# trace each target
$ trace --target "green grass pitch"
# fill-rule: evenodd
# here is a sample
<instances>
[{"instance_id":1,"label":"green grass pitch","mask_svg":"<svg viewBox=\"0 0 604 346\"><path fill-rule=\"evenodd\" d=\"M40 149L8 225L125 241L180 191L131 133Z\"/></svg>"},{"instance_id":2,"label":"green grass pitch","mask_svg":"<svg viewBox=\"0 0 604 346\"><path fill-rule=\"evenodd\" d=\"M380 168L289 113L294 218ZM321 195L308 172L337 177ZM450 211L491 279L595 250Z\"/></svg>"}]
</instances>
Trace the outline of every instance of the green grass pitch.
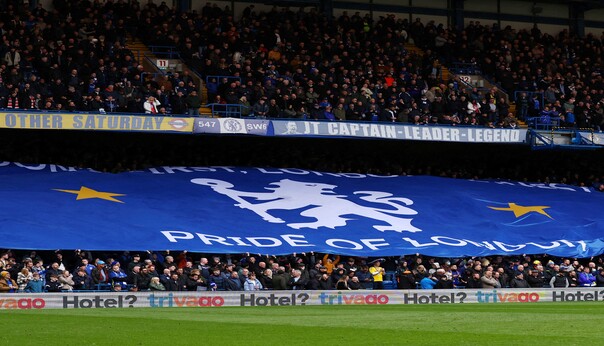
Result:
<instances>
[{"instance_id":1,"label":"green grass pitch","mask_svg":"<svg viewBox=\"0 0 604 346\"><path fill-rule=\"evenodd\" d=\"M200 345L455 345L604 345L604 307L601 302L588 303L568 303L432 305L348 306L246 307L152 309L148 308L39 310L0 310L0 322L3 328L0 334L0 345Z\"/></svg>"}]
</instances>

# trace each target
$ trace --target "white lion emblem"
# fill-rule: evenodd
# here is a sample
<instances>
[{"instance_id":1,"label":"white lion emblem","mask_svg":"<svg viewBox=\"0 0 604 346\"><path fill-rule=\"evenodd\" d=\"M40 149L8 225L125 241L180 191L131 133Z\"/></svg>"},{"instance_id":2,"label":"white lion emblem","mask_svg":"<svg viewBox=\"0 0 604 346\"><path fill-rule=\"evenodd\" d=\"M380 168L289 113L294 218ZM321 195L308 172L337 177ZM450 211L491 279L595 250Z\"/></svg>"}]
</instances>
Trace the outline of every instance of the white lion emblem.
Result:
<instances>
[{"instance_id":1,"label":"white lion emblem","mask_svg":"<svg viewBox=\"0 0 604 346\"><path fill-rule=\"evenodd\" d=\"M417 232L422 231L411 224L411 218L402 218L398 215L417 215L416 211L407 207L413 204L412 200L406 198L394 197L389 193L373 191L355 191L354 195L361 195L360 199L370 202L383 204L391 207L384 209L373 208L357 204L347 199L345 195L336 195L333 189L338 186L319 183L302 182L285 179L269 184L277 187L265 187L274 192L250 192L234 190L231 183L220 180L200 178L191 180L192 183L211 187L214 191L227 196L237 202L236 206L253 211L267 221L273 223L284 223L287 222L270 214L269 210L289 210L304 209L299 215L310 218L315 218L314 222L290 223L286 225L295 229L305 228L316 229L320 227L334 228L346 225L348 220L355 220L354 215L377 220L388 225L373 225L378 231ZM263 202L257 203L250 203L245 198ZM342 216L351 216L347 218Z\"/></svg>"}]
</instances>

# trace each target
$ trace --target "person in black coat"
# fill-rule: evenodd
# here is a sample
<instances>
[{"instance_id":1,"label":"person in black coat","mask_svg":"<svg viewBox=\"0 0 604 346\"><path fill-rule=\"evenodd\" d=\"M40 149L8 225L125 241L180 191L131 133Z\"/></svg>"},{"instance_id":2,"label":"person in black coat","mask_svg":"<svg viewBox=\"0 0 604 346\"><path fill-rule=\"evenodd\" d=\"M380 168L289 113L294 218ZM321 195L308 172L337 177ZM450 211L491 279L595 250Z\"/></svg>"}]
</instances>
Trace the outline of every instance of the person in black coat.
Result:
<instances>
[{"instance_id":1,"label":"person in black coat","mask_svg":"<svg viewBox=\"0 0 604 346\"><path fill-rule=\"evenodd\" d=\"M410 270L406 270L401 273L397 273L397 277L398 283L397 285L399 289L415 289L416 287L415 277L411 271Z\"/></svg>"},{"instance_id":2,"label":"person in black coat","mask_svg":"<svg viewBox=\"0 0 604 346\"><path fill-rule=\"evenodd\" d=\"M165 286L166 287L166 291L183 291L185 290L184 286L179 278L178 274L177 273L173 273Z\"/></svg>"},{"instance_id":3,"label":"person in black coat","mask_svg":"<svg viewBox=\"0 0 604 346\"><path fill-rule=\"evenodd\" d=\"M61 284L58 279L58 275L52 274L47 282L45 286L45 290L48 292L61 292Z\"/></svg>"},{"instance_id":4,"label":"person in black coat","mask_svg":"<svg viewBox=\"0 0 604 346\"><path fill-rule=\"evenodd\" d=\"M527 282L530 288L541 288L544 286L544 282L543 278L539 275L540 273L536 270L532 270L526 279Z\"/></svg>"},{"instance_id":5,"label":"person in black coat","mask_svg":"<svg viewBox=\"0 0 604 346\"><path fill-rule=\"evenodd\" d=\"M452 289L454 288L453 281L448 278L447 275L442 275L438 280L434 288L437 289Z\"/></svg>"},{"instance_id":6,"label":"person in black coat","mask_svg":"<svg viewBox=\"0 0 604 346\"><path fill-rule=\"evenodd\" d=\"M87 275L86 271L83 269L81 269L77 271L77 272L73 277L74 284L73 289L76 290L90 290L92 287L92 279L91 277Z\"/></svg>"},{"instance_id":7,"label":"person in black coat","mask_svg":"<svg viewBox=\"0 0 604 346\"><path fill-rule=\"evenodd\" d=\"M208 286L205 280L200 275L198 271L192 271L190 275L186 278L186 290L191 291L197 291L199 286L204 288Z\"/></svg>"}]
</instances>

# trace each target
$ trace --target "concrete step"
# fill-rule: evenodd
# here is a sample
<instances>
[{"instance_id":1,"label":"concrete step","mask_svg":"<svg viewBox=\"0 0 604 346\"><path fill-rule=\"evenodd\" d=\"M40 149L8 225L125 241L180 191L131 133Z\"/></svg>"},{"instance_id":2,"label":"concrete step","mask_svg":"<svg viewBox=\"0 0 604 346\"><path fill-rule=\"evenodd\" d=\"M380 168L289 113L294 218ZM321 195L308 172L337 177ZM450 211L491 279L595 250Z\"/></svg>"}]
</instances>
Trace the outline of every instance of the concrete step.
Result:
<instances>
[{"instance_id":1,"label":"concrete step","mask_svg":"<svg viewBox=\"0 0 604 346\"><path fill-rule=\"evenodd\" d=\"M450 72L447 67L443 66L441 68L441 79L446 82L449 81L450 77Z\"/></svg>"}]
</instances>

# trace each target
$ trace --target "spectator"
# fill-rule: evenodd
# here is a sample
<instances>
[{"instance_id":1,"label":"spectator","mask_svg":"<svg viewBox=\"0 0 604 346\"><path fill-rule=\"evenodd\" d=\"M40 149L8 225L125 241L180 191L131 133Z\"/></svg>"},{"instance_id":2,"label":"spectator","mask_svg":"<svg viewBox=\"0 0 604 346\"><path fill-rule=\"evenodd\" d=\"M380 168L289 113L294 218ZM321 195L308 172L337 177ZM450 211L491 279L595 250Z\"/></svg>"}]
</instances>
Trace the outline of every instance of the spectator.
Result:
<instances>
[{"instance_id":1,"label":"spectator","mask_svg":"<svg viewBox=\"0 0 604 346\"><path fill-rule=\"evenodd\" d=\"M158 107L160 106L160 102L153 97L154 96L149 96L145 102L143 108L144 106L145 113L150 114L157 114L158 112Z\"/></svg>"},{"instance_id":2,"label":"spectator","mask_svg":"<svg viewBox=\"0 0 604 346\"><path fill-rule=\"evenodd\" d=\"M245 281L244 286L244 290L247 291L256 291L263 290L264 288L261 283L256 277L256 275L254 272L250 272L247 279Z\"/></svg>"},{"instance_id":3,"label":"spectator","mask_svg":"<svg viewBox=\"0 0 604 346\"><path fill-rule=\"evenodd\" d=\"M287 285L287 284L289 280L286 276L284 270L280 268L281 269L277 270L276 274L273 274L272 280L273 284L273 289L276 290L286 290L288 286Z\"/></svg>"},{"instance_id":4,"label":"spectator","mask_svg":"<svg viewBox=\"0 0 604 346\"><path fill-rule=\"evenodd\" d=\"M480 272L471 272L469 277L465 283L465 287L468 288L482 288L482 284Z\"/></svg>"},{"instance_id":5,"label":"spectator","mask_svg":"<svg viewBox=\"0 0 604 346\"><path fill-rule=\"evenodd\" d=\"M9 272L7 271L2 271L0 274L0 293L14 293L18 291L18 286L16 282L11 278Z\"/></svg>"},{"instance_id":6,"label":"spectator","mask_svg":"<svg viewBox=\"0 0 604 346\"><path fill-rule=\"evenodd\" d=\"M373 277L373 288L376 289L383 289L383 278L385 274L385 269L381 267L381 262L380 260L376 260L371 263L372 265L373 266L369 268L369 271Z\"/></svg>"},{"instance_id":7,"label":"spectator","mask_svg":"<svg viewBox=\"0 0 604 346\"><path fill-rule=\"evenodd\" d=\"M301 290L305 288L307 283L304 279L301 278L301 271L297 269L293 269L291 274L291 278L289 280L287 284L288 288L292 290Z\"/></svg>"},{"instance_id":8,"label":"spectator","mask_svg":"<svg viewBox=\"0 0 604 346\"><path fill-rule=\"evenodd\" d=\"M42 293L44 290L44 283L39 273L35 272L32 275L32 279L28 281L28 282L25 288L24 287L24 292L29 293ZM0 293L1 291L1 281L0 279Z\"/></svg>"},{"instance_id":9,"label":"spectator","mask_svg":"<svg viewBox=\"0 0 604 346\"><path fill-rule=\"evenodd\" d=\"M158 277L152 277L149 285L149 289L152 291L165 291L166 289L162 283L160 282L160 278Z\"/></svg>"},{"instance_id":10,"label":"spectator","mask_svg":"<svg viewBox=\"0 0 604 346\"><path fill-rule=\"evenodd\" d=\"M240 113L242 117L249 117L251 113L252 109L252 107L246 96L241 96L238 103L240 106Z\"/></svg>"},{"instance_id":11,"label":"spectator","mask_svg":"<svg viewBox=\"0 0 604 346\"><path fill-rule=\"evenodd\" d=\"M212 274L210 277L209 282L210 284L214 284L216 288L216 290L225 290L226 288L226 284L225 282L228 278L222 273L218 267L216 267L212 269Z\"/></svg>"},{"instance_id":12,"label":"spectator","mask_svg":"<svg viewBox=\"0 0 604 346\"><path fill-rule=\"evenodd\" d=\"M347 275L343 275L336 283L336 287L334 287L338 290L350 290L352 289L348 286L349 276Z\"/></svg>"},{"instance_id":13,"label":"spectator","mask_svg":"<svg viewBox=\"0 0 604 346\"><path fill-rule=\"evenodd\" d=\"M189 94L185 99L185 102L187 106L189 116L197 116L201 113L198 112L202 105L202 101L196 90L192 90Z\"/></svg>"},{"instance_id":14,"label":"spectator","mask_svg":"<svg viewBox=\"0 0 604 346\"><path fill-rule=\"evenodd\" d=\"M419 282L421 289L434 289L437 283L433 277L434 276L430 273Z\"/></svg>"},{"instance_id":15,"label":"spectator","mask_svg":"<svg viewBox=\"0 0 604 346\"><path fill-rule=\"evenodd\" d=\"M604 268L600 268L597 273L596 276L596 286L599 287L604 287Z\"/></svg>"},{"instance_id":16,"label":"spectator","mask_svg":"<svg viewBox=\"0 0 604 346\"><path fill-rule=\"evenodd\" d=\"M403 273L397 274L398 289L415 289L416 287L416 283L415 278L410 270L407 269L402 272Z\"/></svg>"},{"instance_id":17,"label":"spectator","mask_svg":"<svg viewBox=\"0 0 604 346\"><path fill-rule=\"evenodd\" d=\"M273 285L273 279L272 281L273 275L272 270L267 268L263 272L259 279L261 283L265 290L271 290L274 288Z\"/></svg>"},{"instance_id":18,"label":"spectator","mask_svg":"<svg viewBox=\"0 0 604 346\"><path fill-rule=\"evenodd\" d=\"M203 291L207 290L207 283L200 274L198 270L195 270L191 271L187 278L185 286L186 286L186 290L191 291Z\"/></svg>"},{"instance_id":19,"label":"spectator","mask_svg":"<svg viewBox=\"0 0 604 346\"><path fill-rule=\"evenodd\" d=\"M491 270L486 270L483 275L480 279L482 286L482 288L488 289L501 288L501 286L498 280L493 277L493 271Z\"/></svg>"},{"instance_id":20,"label":"spectator","mask_svg":"<svg viewBox=\"0 0 604 346\"><path fill-rule=\"evenodd\" d=\"M23 268L18 274L17 279L18 290L19 292L23 292L29 281L33 279L33 276L27 268Z\"/></svg>"},{"instance_id":21,"label":"spectator","mask_svg":"<svg viewBox=\"0 0 604 346\"><path fill-rule=\"evenodd\" d=\"M322 290L330 290L334 288L332 275L331 276L326 273L320 273L322 274L318 274L315 278L316 281L317 279L316 286L311 288L313 289Z\"/></svg>"},{"instance_id":22,"label":"spectator","mask_svg":"<svg viewBox=\"0 0 604 346\"><path fill-rule=\"evenodd\" d=\"M62 273L62 272L59 268L59 263L57 262L53 262L50 267L46 270L46 281L48 282L50 278L51 275L53 275L57 276L57 279Z\"/></svg>"},{"instance_id":23,"label":"spectator","mask_svg":"<svg viewBox=\"0 0 604 346\"><path fill-rule=\"evenodd\" d=\"M138 273L135 273L133 282L132 283L134 288L139 291L144 290L148 290L150 284L153 277L149 272L149 267L148 269L146 266L139 269ZM137 259L136 255L134 258ZM136 265L135 267L132 268L136 268Z\"/></svg>"},{"instance_id":24,"label":"spectator","mask_svg":"<svg viewBox=\"0 0 604 346\"><path fill-rule=\"evenodd\" d=\"M328 275L331 275L333 271L337 265L340 261L340 256L338 255L334 256L327 254L325 254L322 259L322 263L325 268Z\"/></svg>"},{"instance_id":25,"label":"spectator","mask_svg":"<svg viewBox=\"0 0 604 346\"><path fill-rule=\"evenodd\" d=\"M257 117L266 117L268 113L269 109L268 105L266 103L266 99L262 96L253 107L252 110L252 114Z\"/></svg>"},{"instance_id":26,"label":"spectator","mask_svg":"<svg viewBox=\"0 0 604 346\"><path fill-rule=\"evenodd\" d=\"M109 271L109 283L110 281L112 287L115 287L117 285L121 286L122 289L125 290L127 289L127 275L123 270L122 271L118 262L114 262L111 267L111 271Z\"/></svg>"},{"instance_id":27,"label":"spectator","mask_svg":"<svg viewBox=\"0 0 604 346\"><path fill-rule=\"evenodd\" d=\"M529 284L528 283L524 278L524 274L521 272L517 272L515 276L511 281L510 284L510 288L529 288Z\"/></svg>"},{"instance_id":28,"label":"spectator","mask_svg":"<svg viewBox=\"0 0 604 346\"><path fill-rule=\"evenodd\" d=\"M549 284L551 288L567 288L570 286L570 282L566 274L567 273L562 272L559 270L559 266L555 265L556 271L554 276L550 279Z\"/></svg>"},{"instance_id":29,"label":"spectator","mask_svg":"<svg viewBox=\"0 0 604 346\"><path fill-rule=\"evenodd\" d=\"M61 283L60 283L57 275L53 274L52 274L47 282L45 286L45 290L48 292L61 292Z\"/></svg>"},{"instance_id":30,"label":"spectator","mask_svg":"<svg viewBox=\"0 0 604 346\"><path fill-rule=\"evenodd\" d=\"M74 279L73 281L73 276L69 271L65 270L59 278L59 281L61 285L61 290L72 291L75 284Z\"/></svg>"},{"instance_id":31,"label":"spectator","mask_svg":"<svg viewBox=\"0 0 604 346\"><path fill-rule=\"evenodd\" d=\"M578 285L582 287L588 287L595 286L596 284L596 277L591 273L589 268L585 267L582 272L578 275Z\"/></svg>"},{"instance_id":32,"label":"spectator","mask_svg":"<svg viewBox=\"0 0 604 346\"><path fill-rule=\"evenodd\" d=\"M92 280L88 274L86 273L85 266L82 266L76 273L73 277L74 284L73 287L74 290L88 290L92 289Z\"/></svg>"},{"instance_id":33,"label":"spectator","mask_svg":"<svg viewBox=\"0 0 604 346\"><path fill-rule=\"evenodd\" d=\"M455 287L454 286L453 282L448 275L446 275L445 270L441 268L437 270L437 278L436 285L433 287L436 289L452 289Z\"/></svg>"},{"instance_id":34,"label":"spectator","mask_svg":"<svg viewBox=\"0 0 604 346\"><path fill-rule=\"evenodd\" d=\"M359 290L363 288L363 287L357 276L352 275L349 280L348 283L348 285L349 289L354 290Z\"/></svg>"},{"instance_id":35,"label":"spectator","mask_svg":"<svg viewBox=\"0 0 604 346\"><path fill-rule=\"evenodd\" d=\"M526 280L529 285L529 287L534 288L540 288L544 287L544 281L542 277L541 276L539 271L535 269L533 269L529 271L529 275Z\"/></svg>"},{"instance_id":36,"label":"spectator","mask_svg":"<svg viewBox=\"0 0 604 346\"><path fill-rule=\"evenodd\" d=\"M185 291L186 289L185 285L182 281L177 273L172 273L169 280L168 279L167 284L165 287L167 292L168 291Z\"/></svg>"}]
</instances>

